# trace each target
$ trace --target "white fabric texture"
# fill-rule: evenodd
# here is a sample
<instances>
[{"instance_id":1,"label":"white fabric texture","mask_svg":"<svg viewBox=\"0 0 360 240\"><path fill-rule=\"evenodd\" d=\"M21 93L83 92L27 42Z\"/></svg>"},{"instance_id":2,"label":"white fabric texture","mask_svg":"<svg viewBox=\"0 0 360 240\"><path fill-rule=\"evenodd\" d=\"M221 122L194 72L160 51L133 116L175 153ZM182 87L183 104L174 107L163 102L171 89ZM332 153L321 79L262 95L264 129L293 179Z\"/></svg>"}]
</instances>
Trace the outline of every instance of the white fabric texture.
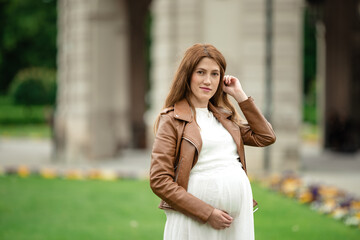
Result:
<instances>
[{"instance_id":1,"label":"white fabric texture","mask_svg":"<svg viewBox=\"0 0 360 240\"><path fill-rule=\"evenodd\" d=\"M202 148L198 158L198 161L190 173L188 188L188 192L216 208L226 211L234 219L230 227L226 229L220 230L213 229L209 224L203 224L179 212L171 210L166 210L167 221L165 225L164 236L164 240L223 240L227 239L254 240L254 229L252 193L250 183L238 159L236 144L230 134L213 115L207 108L196 108L196 120L200 128L200 132L202 139Z\"/></svg>"}]
</instances>

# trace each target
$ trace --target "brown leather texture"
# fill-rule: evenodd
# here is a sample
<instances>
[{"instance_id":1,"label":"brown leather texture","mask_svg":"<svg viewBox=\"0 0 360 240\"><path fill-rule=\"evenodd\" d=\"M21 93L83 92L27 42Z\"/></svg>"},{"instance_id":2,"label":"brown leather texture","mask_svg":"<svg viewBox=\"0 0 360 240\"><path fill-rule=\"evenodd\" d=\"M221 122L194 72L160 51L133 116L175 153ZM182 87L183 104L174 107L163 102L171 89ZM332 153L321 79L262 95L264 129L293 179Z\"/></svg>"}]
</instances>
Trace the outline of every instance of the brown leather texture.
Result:
<instances>
[{"instance_id":1,"label":"brown leather texture","mask_svg":"<svg viewBox=\"0 0 360 240\"><path fill-rule=\"evenodd\" d=\"M161 114L158 128L153 146L151 158L150 177L150 186L154 193L162 199L161 203L159 207L163 209L173 209L178 211L201 222L206 222L213 211L214 207L206 203L187 192L188 181L191 169L196 164L198 155L202 147L202 142L200 132L197 124L193 116L191 108L186 100L183 99L170 108L165 109ZM262 147L267 146L275 142L276 137L272 127L264 117L254 103L253 99L250 97L239 105L247 121L247 124L240 126L229 119L232 113L221 108L217 108L209 103L209 109L217 119L231 135L236 143L238 152L243 168L247 173L244 149L244 145Z\"/></svg>"}]
</instances>

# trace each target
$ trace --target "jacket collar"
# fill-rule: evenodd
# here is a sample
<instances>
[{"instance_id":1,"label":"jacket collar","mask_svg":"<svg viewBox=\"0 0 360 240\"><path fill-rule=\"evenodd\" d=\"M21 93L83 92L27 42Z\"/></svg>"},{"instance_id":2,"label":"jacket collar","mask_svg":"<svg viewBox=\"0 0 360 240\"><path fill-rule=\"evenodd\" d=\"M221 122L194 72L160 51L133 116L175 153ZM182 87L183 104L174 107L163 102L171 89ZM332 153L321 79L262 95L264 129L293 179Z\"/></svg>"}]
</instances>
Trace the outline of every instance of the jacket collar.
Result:
<instances>
[{"instance_id":1,"label":"jacket collar","mask_svg":"<svg viewBox=\"0 0 360 240\"><path fill-rule=\"evenodd\" d=\"M185 98L174 104L174 117L177 119L189 122L191 122L193 118L192 110L187 100ZM231 112L225 109L216 107L209 102L209 106L208 106L210 111L213 112L214 116L219 119L220 118L227 118L231 116L232 114Z\"/></svg>"},{"instance_id":2,"label":"jacket collar","mask_svg":"<svg viewBox=\"0 0 360 240\"><path fill-rule=\"evenodd\" d=\"M175 103L174 108L174 117L177 119L189 122L193 121L192 120L193 115L191 109L191 108L189 104L185 98L179 101L180 102Z\"/></svg>"}]
</instances>

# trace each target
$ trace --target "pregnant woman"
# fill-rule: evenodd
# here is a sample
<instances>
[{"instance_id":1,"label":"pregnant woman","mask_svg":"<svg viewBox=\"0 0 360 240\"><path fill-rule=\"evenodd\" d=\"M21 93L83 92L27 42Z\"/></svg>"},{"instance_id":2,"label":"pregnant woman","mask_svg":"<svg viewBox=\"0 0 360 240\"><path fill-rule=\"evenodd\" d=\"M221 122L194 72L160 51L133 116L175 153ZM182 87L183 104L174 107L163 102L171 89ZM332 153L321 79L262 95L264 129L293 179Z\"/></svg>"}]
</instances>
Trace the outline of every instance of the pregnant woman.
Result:
<instances>
[{"instance_id":1,"label":"pregnant woman","mask_svg":"<svg viewBox=\"0 0 360 240\"><path fill-rule=\"evenodd\" d=\"M246 172L246 165L244 151L244 145L264 147L275 142L275 135L271 126L256 107L252 98L246 95L239 81L236 77L225 75L226 62L223 56L214 46L207 44L195 44L187 50L177 70L169 93L166 99L164 108L157 119L155 125L155 139L152 151L150 175L150 184L153 192L161 198L160 208L165 210L167 218L164 233L164 240L197 240L234 239L249 240L254 239L253 200L251 187ZM241 118L229 100L228 95L234 98L238 103L246 119Z\"/></svg>"}]
</instances>

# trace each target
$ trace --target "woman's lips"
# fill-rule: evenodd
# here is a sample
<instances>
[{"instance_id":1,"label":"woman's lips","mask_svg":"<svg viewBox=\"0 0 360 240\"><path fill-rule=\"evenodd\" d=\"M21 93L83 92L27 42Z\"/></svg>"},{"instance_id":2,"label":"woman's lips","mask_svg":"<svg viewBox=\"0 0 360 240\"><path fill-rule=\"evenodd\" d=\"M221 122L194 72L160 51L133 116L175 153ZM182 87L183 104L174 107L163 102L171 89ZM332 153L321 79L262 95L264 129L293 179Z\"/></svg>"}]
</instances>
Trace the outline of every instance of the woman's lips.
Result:
<instances>
[{"instance_id":1,"label":"woman's lips","mask_svg":"<svg viewBox=\"0 0 360 240\"><path fill-rule=\"evenodd\" d=\"M208 92L212 90L209 88L204 87L200 87L201 89Z\"/></svg>"}]
</instances>

